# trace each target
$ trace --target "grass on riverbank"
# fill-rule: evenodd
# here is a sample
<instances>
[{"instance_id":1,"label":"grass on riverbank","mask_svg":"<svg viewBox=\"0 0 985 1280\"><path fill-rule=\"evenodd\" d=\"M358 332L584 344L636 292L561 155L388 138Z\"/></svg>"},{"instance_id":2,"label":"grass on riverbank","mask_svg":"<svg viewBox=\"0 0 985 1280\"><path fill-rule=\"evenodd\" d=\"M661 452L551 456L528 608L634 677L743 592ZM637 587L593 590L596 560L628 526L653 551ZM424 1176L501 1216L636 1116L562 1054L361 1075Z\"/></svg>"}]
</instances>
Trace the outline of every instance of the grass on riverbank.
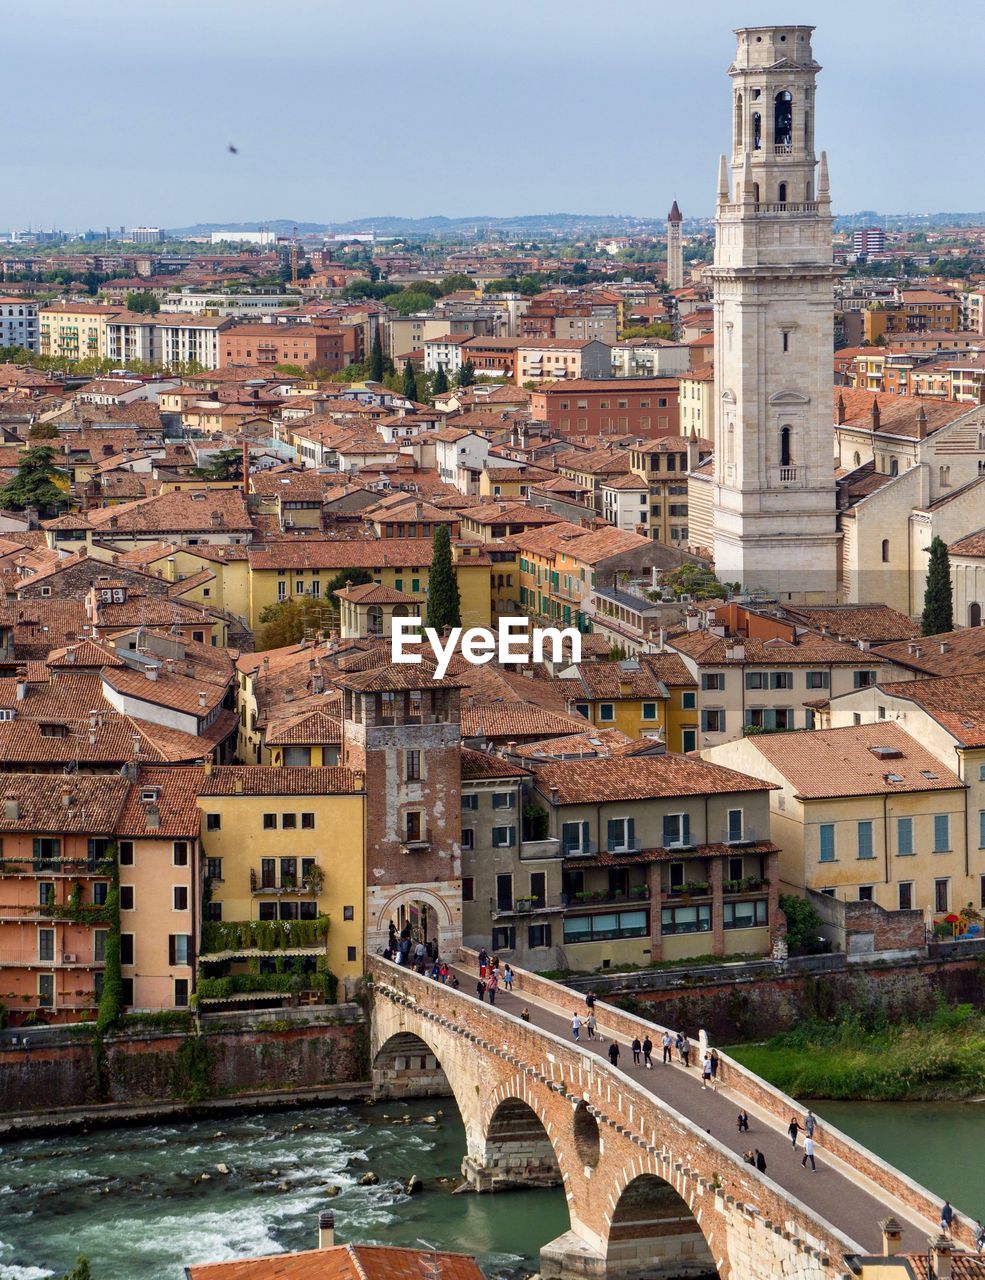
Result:
<instances>
[{"instance_id":1,"label":"grass on riverbank","mask_svg":"<svg viewBox=\"0 0 985 1280\"><path fill-rule=\"evenodd\" d=\"M764 1043L736 1045L727 1050L738 1061L792 1096L873 1101L959 1099L985 1094L985 1015L970 1005L942 1008L920 1023L874 1027L854 1018L835 1024L814 1021L797 1030L781 1034Z\"/></svg>"}]
</instances>

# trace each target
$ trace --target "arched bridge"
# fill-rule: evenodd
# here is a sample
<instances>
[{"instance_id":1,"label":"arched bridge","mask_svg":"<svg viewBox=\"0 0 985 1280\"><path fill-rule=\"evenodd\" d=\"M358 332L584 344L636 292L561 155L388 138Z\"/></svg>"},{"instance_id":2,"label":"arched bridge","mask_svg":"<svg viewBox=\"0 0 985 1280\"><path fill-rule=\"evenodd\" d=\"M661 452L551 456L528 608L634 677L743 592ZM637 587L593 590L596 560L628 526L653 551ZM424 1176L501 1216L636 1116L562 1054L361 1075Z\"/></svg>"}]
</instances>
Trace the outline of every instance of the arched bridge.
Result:
<instances>
[{"instance_id":1,"label":"arched bridge","mask_svg":"<svg viewBox=\"0 0 985 1280\"><path fill-rule=\"evenodd\" d=\"M848 1275L847 1256L881 1252L880 1221L892 1216L902 1223L904 1250L925 1249L939 1217L940 1200L839 1132L820 1122L816 1136L818 1172L804 1169L785 1132L789 1119L803 1108L723 1055L717 1090L702 1090L698 1070L660 1062L660 1028L599 1002L596 1007L601 1041L572 1041L569 1026L572 1010L585 1011L581 997L559 985L517 969L514 995L500 991L495 1008L474 998L475 967L459 968L459 991L375 957L368 964L372 988L372 1052L374 1087L381 1097L453 1094L465 1127L467 1150L462 1173L477 1191L525 1185L564 1185L571 1229L541 1250L541 1272L554 1280L613 1277L671 1276L731 1280L835 1280ZM656 1046L652 1070L633 1065L630 1042L649 1033ZM744 1148L760 1148L768 1161L765 1175L742 1160ZM749 1113L751 1132L738 1134L735 1117L741 1107ZM622 1046L618 1069L604 1055L613 1038ZM960 1222L955 1235L971 1245L967 1222ZM527 1006L530 1022L516 1016Z\"/></svg>"}]
</instances>

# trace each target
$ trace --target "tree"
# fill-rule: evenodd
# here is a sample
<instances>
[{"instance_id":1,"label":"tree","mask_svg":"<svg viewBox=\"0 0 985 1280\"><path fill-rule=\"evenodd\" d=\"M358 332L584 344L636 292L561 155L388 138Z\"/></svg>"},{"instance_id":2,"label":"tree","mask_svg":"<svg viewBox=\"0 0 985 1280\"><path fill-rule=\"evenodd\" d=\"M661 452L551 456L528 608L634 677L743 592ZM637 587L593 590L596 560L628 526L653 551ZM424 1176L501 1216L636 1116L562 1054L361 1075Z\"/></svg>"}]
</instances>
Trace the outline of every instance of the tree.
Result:
<instances>
[{"instance_id":1,"label":"tree","mask_svg":"<svg viewBox=\"0 0 985 1280\"><path fill-rule=\"evenodd\" d=\"M463 273L453 273L443 278L440 282L441 296L460 291L473 291L477 288L476 283L472 278Z\"/></svg>"},{"instance_id":2,"label":"tree","mask_svg":"<svg viewBox=\"0 0 985 1280\"><path fill-rule=\"evenodd\" d=\"M364 568L353 568L340 571L337 575L328 582L325 589L325 594L328 599L333 599L336 591L341 590L349 586L356 586L368 584L374 581L372 574Z\"/></svg>"},{"instance_id":3,"label":"tree","mask_svg":"<svg viewBox=\"0 0 985 1280\"><path fill-rule=\"evenodd\" d=\"M417 382L411 361L407 359L404 366L403 373L402 391L404 396L413 401L417 401L418 393Z\"/></svg>"},{"instance_id":4,"label":"tree","mask_svg":"<svg viewBox=\"0 0 985 1280\"><path fill-rule=\"evenodd\" d=\"M387 299L387 305L392 307L404 316L417 312L434 309L436 300L431 293L415 285L412 289L403 291L390 295Z\"/></svg>"},{"instance_id":5,"label":"tree","mask_svg":"<svg viewBox=\"0 0 985 1280\"><path fill-rule=\"evenodd\" d=\"M286 599L263 609L260 614L260 625L255 636L255 647L257 651L282 647L298 643L308 634L312 634L331 626L336 622L338 610L336 603L304 596Z\"/></svg>"},{"instance_id":6,"label":"tree","mask_svg":"<svg viewBox=\"0 0 985 1280\"><path fill-rule=\"evenodd\" d=\"M457 372L455 382L458 387L466 387L474 384L475 380L475 367L471 359L467 359L462 364Z\"/></svg>"},{"instance_id":7,"label":"tree","mask_svg":"<svg viewBox=\"0 0 985 1280\"><path fill-rule=\"evenodd\" d=\"M661 589L677 598L689 595L696 599L722 599L727 595L728 585L719 581L711 569L703 565L687 563L675 569L661 575L659 580Z\"/></svg>"},{"instance_id":8,"label":"tree","mask_svg":"<svg viewBox=\"0 0 985 1280\"><path fill-rule=\"evenodd\" d=\"M931 543L921 628L921 633L927 636L953 631L953 610L950 568L947 546L939 536L935 536Z\"/></svg>"},{"instance_id":9,"label":"tree","mask_svg":"<svg viewBox=\"0 0 985 1280\"><path fill-rule=\"evenodd\" d=\"M54 449L41 445L24 450L14 478L0 489L0 506L17 511L32 507L44 516L54 516L66 507L69 501L67 494L54 483L52 478L56 471L54 465Z\"/></svg>"},{"instance_id":10,"label":"tree","mask_svg":"<svg viewBox=\"0 0 985 1280\"><path fill-rule=\"evenodd\" d=\"M427 593L426 625L433 628L440 634L445 626L454 627L461 625L461 614L460 595L451 553L451 541L448 526L443 524L438 526L433 536L432 556Z\"/></svg>"},{"instance_id":11,"label":"tree","mask_svg":"<svg viewBox=\"0 0 985 1280\"><path fill-rule=\"evenodd\" d=\"M231 448L218 452L211 460L207 468L196 468L194 474L203 480L222 481L242 480L242 450L237 448Z\"/></svg>"},{"instance_id":12,"label":"tree","mask_svg":"<svg viewBox=\"0 0 985 1280\"><path fill-rule=\"evenodd\" d=\"M372 347L370 365L370 380L381 383L384 373L384 361L379 326L375 329Z\"/></svg>"},{"instance_id":13,"label":"tree","mask_svg":"<svg viewBox=\"0 0 985 1280\"><path fill-rule=\"evenodd\" d=\"M146 291L131 292L126 295L126 306L128 310L138 313L153 315L160 312L160 304L150 291Z\"/></svg>"},{"instance_id":14,"label":"tree","mask_svg":"<svg viewBox=\"0 0 985 1280\"><path fill-rule=\"evenodd\" d=\"M787 920L787 942L791 950L810 946L817 941L822 921L814 906L804 898L794 895L780 895L779 904Z\"/></svg>"},{"instance_id":15,"label":"tree","mask_svg":"<svg viewBox=\"0 0 985 1280\"><path fill-rule=\"evenodd\" d=\"M443 364L439 364L438 369L435 374L431 392L435 395L446 393L449 389L449 383L445 369Z\"/></svg>"},{"instance_id":16,"label":"tree","mask_svg":"<svg viewBox=\"0 0 985 1280\"><path fill-rule=\"evenodd\" d=\"M54 440L59 438L59 432L57 426L50 422L37 422L30 428L29 435L30 440Z\"/></svg>"}]
</instances>

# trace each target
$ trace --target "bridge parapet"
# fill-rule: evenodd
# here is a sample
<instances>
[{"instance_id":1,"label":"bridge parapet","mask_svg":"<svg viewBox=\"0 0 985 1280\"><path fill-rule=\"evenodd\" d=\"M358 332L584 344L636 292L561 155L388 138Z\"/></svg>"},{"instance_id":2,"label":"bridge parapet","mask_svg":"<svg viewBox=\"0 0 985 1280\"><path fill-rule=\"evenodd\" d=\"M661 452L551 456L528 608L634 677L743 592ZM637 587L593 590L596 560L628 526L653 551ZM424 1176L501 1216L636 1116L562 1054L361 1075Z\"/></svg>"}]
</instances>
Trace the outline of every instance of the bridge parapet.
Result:
<instances>
[{"instance_id":1,"label":"bridge parapet","mask_svg":"<svg viewBox=\"0 0 985 1280\"><path fill-rule=\"evenodd\" d=\"M465 1123L467 1152L463 1169L480 1190L513 1183L562 1181L572 1229L542 1251L542 1274L556 1280L654 1275L739 1277L743 1280L832 1280L845 1274L843 1257L862 1248L697 1125L600 1058L559 1037L404 968L374 957L368 965L373 987L373 1050L376 1057L399 1036L417 1036L441 1064Z\"/></svg>"},{"instance_id":2,"label":"bridge parapet","mask_svg":"<svg viewBox=\"0 0 985 1280\"><path fill-rule=\"evenodd\" d=\"M917 1216L936 1224L943 1200L831 1124L819 1119L816 1134L820 1146L907 1207ZM785 1130L791 1116L803 1116L804 1106L760 1077L719 1049L719 1082L730 1090L738 1103L745 1101L773 1116ZM596 1015L601 1023L628 1045L634 1037L649 1034L657 1047L664 1030L670 1030L675 1036L680 1028L668 1028L596 999ZM512 966L514 974L514 991L563 1009L573 1001L577 1008L585 995L532 972ZM975 1251L975 1220L968 1215L956 1212L952 1232L954 1241L970 1251ZM477 966L477 951L462 947L458 952L460 963L473 968ZM696 1050L698 1041L689 1036L692 1045Z\"/></svg>"}]
</instances>

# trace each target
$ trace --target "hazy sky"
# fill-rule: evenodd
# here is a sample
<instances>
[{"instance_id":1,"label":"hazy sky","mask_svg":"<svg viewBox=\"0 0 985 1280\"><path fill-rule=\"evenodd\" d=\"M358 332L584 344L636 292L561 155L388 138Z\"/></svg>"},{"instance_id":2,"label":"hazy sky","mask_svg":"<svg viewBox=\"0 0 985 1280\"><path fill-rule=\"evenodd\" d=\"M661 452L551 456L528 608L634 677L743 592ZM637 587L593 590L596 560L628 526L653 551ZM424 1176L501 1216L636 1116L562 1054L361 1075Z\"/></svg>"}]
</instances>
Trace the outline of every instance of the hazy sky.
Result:
<instances>
[{"instance_id":1,"label":"hazy sky","mask_svg":"<svg viewBox=\"0 0 985 1280\"><path fill-rule=\"evenodd\" d=\"M377 214L498 215L556 211L663 216L675 195L686 215L712 212L718 155L728 143L729 85L725 72L734 51L733 26L774 22L815 22L814 54L824 67L819 84L816 141L829 152L835 212L985 209L985 170L981 130L981 53L985 14L981 0L901 0L875 6L854 0L751 4L722 0L360 0L182 0L136 4L131 0L56 0L17 5L7 0L1 10L7 126L0 161L0 226L91 227L286 218L326 222Z\"/></svg>"}]
</instances>

